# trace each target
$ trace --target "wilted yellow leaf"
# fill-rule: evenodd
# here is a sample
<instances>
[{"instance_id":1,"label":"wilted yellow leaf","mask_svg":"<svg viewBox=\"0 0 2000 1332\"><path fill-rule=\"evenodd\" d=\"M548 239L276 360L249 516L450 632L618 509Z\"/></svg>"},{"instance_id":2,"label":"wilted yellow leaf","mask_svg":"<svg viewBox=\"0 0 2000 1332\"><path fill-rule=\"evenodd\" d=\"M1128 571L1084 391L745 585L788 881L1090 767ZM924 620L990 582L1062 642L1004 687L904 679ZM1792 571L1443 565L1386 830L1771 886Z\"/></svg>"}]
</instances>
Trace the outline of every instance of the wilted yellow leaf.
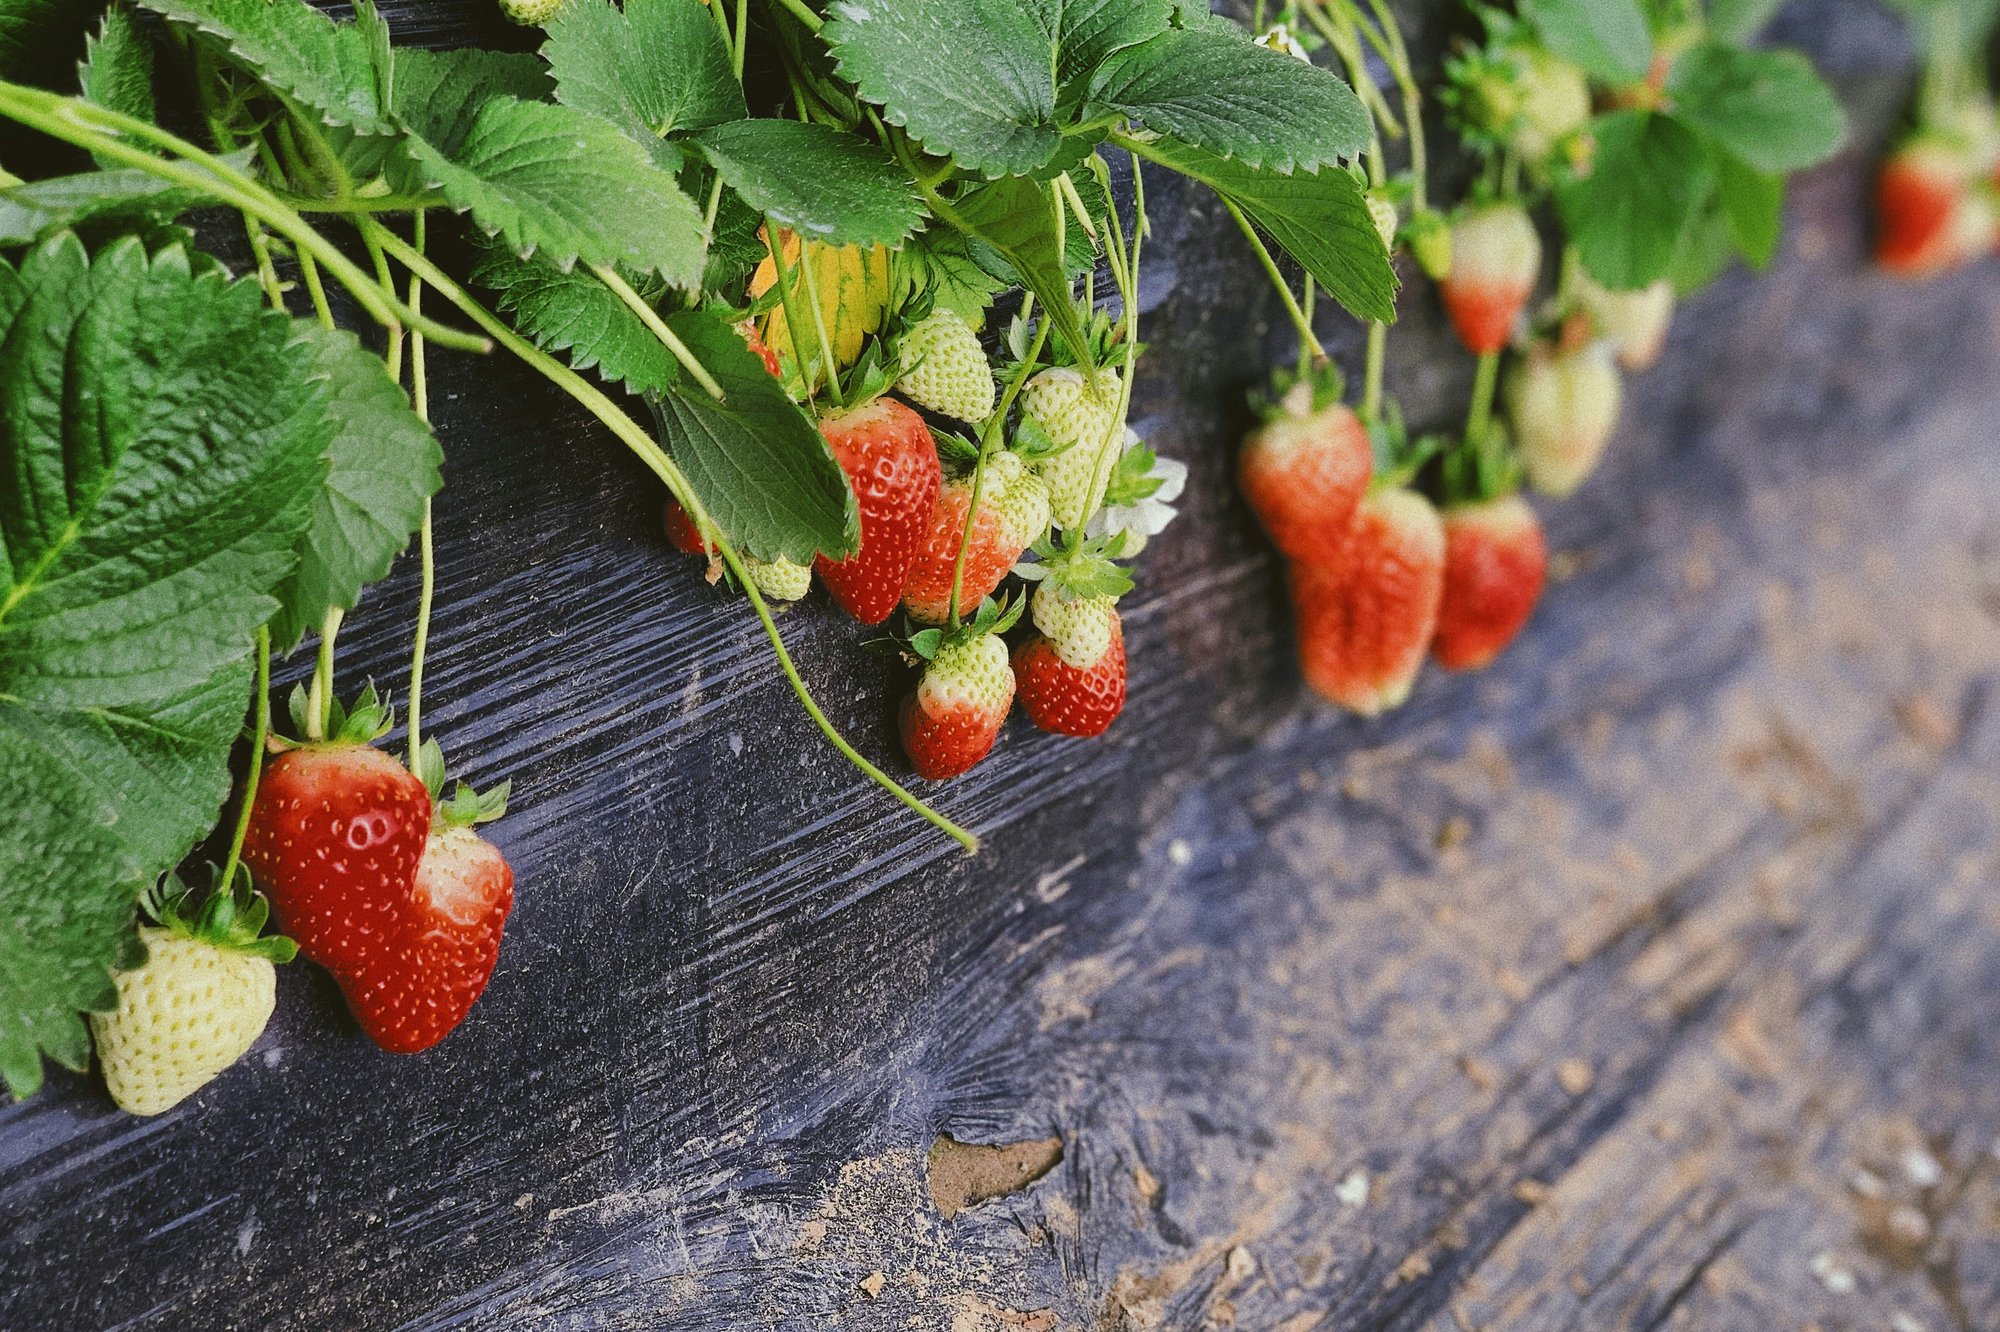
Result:
<instances>
[{"instance_id":1,"label":"wilted yellow leaf","mask_svg":"<svg viewBox=\"0 0 2000 1332\"><path fill-rule=\"evenodd\" d=\"M804 362L807 381L817 385L824 377L817 326L812 320L804 264L811 265L811 291L815 292L837 366L844 368L858 359L867 336L882 329L890 296L890 256L887 248L836 247L808 241L802 250L798 235L783 231L781 241L785 268L791 282L791 301L804 323L796 349L783 303L763 315L760 330L766 345L782 358ZM752 276L750 295L760 297L777 285L778 268L767 248L767 253Z\"/></svg>"}]
</instances>

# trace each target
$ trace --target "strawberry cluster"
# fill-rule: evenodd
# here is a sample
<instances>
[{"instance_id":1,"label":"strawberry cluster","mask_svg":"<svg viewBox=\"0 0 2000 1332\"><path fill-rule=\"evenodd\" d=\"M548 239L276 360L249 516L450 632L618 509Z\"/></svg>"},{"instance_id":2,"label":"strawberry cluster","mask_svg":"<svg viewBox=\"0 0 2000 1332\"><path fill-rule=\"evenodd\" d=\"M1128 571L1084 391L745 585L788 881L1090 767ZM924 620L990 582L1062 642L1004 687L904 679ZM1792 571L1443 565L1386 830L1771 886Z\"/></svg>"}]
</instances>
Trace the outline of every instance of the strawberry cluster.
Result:
<instances>
[{"instance_id":1,"label":"strawberry cluster","mask_svg":"<svg viewBox=\"0 0 2000 1332\"><path fill-rule=\"evenodd\" d=\"M863 625L883 625L900 607L908 629L889 641L918 674L897 715L904 749L915 774L935 781L961 775L989 755L1016 700L1037 728L1074 738L1102 735L1122 711L1126 695L1126 650L1118 600L1133 584L1123 564L1169 521L1185 469L1159 460L1125 425L1126 385L1136 357L1123 329L1081 307L1087 344L1048 359L1049 323L1018 317L1009 331L1004 396L978 331L962 313L918 299L905 312L884 314L885 333L856 353L843 387L837 367L823 374L833 402L815 402L817 383L795 360L779 307L739 330L791 393L816 407L819 429L853 492L859 521L859 544L844 558L819 557L810 569L747 561L748 575L767 600L798 601L816 576L834 603ZM665 531L676 548L708 558L711 582L723 574L716 547L677 501L667 500ZM1034 589L1001 594L1010 575ZM1023 625L1011 650L1005 635Z\"/></svg>"},{"instance_id":2,"label":"strawberry cluster","mask_svg":"<svg viewBox=\"0 0 2000 1332\"><path fill-rule=\"evenodd\" d=\"M2000 251L2000 114L1982 88L1943 99L1926 99L1917 124L1902 137L1880 167L1876 185L1876 264L1888 273L1911 279L1929 278Z\"/></svg>"}]
</instances>

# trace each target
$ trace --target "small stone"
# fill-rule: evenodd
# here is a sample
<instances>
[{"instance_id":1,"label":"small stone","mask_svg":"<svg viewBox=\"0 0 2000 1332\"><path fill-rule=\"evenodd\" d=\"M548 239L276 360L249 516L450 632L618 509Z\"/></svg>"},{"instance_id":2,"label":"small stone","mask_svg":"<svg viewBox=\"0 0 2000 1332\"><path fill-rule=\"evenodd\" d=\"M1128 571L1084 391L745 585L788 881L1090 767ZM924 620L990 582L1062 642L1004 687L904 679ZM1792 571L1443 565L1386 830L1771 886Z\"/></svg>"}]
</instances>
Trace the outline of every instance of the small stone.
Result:
<instances>
[{"instance_id":1,"label":"small stone","mask_svg":"<svg viewBox=\"0 0 2000 1332\"><path fill-rule=\"evenodd\" d=\"M1891 1332L1928 1332L1926 1326L1919 1320L1906 1312L1900 1310L1893 1313L1890 1320L1890 1326Z\"/></svg>"},{"instance_id":2,"label":"small stone","mask_svg":"<svg viewBox=\"0 0 2000 1332\"><path fill-rule=\"evenodd\" d=\"M1856 1170L1849 1178L1849 1185L1853 1192L1859 1196L1873 1200L1878 1200L1886 1196L1887 1186L1880 1176L1865 1168Z\"/></svg>"},{"instance_id":3,"label":"small stone","mask_svg":"<svg viewBox=\"0 0 2000 1332\"><path fill-rule=\"evenodd\" d=\"M1845 1266L1831 1252L1821 1252L1812 1259L1809 1266L1812 1273L1830 1293L1837 1295L1851 1295L1857 1288L1857 1280L1853 1272Z\"/></svg>"},{"instance_id":4,"label":"small stone","mask_svg":"<svg viewBox=\"0 0 2000 1332\"><path fill-rule=\"evenodd\" d=\"M1537 1206L1546 1201L1550 1193L1549 1187L1541 1181L1530 1178L1519 1181L1514 1187L1513 1196L1519 1201L1528 1206Z\"/></svg>"},{"instance_id":5,"label":"small stone","mask_svg":"<svg viewBox=\"0 0 2000 1332\"><path fill-rule=\"evenodd\" d=\"M1898 1205L1891 1210L1886 1220L1886 1228L1893 1239L1908 1247L1915 1248L1927 1243L1931 1235L1931 1223L1920 1209L1906 1203Z\"/></svg>"},{"instance_id":6,"label":"small stone","mask_svg":"<svg viewBox=\"0 0 2000 1332\"><path fill-rule=\"evenodd\" d=\"M1594 1072L1586 1061L1574 1057L1563 1061L1557 1066L1556 1077L1561 1087L1571 1095L1582 1095L1589 1091L1594 1084Z\"/></svg>"},{"instance_id":7,"label":"small stone","mask_svg":"<svg viewBox=\"0 0 2000 1332\"><path fill-rule=\"evenodd\" d=\"M1182 839L1177 838L1170 841L1167 849L1169 861L1178 867L1184 867L1191 863L1193 856L1193 851L1189 843Z\"/></svg>"},{"instance_id":8,"label":"small stone","mask_svg":"<svg viewBox=\"0 0 2000 1332\"><path fill-rule=\"evenodd\" d=\"M1226 1260L1226 1272L1233 1282L1240 1283L1246 1281L1255 1274L1257 1267L1256 1260L1247 1248L1236 1245L1229 1250Z\"/></svg>"},{"instance_id":9,"label":"small stone","mask_svg":"<svg viewBox=\"0 0 2000 1332\"><path fill-rule=\"evenodd\" d=\"M1902 1155L1900 1164L1907 1179L1915 1186L1921 1189L1931 1188L1942 1182L1944 1175L1943 1168L1935 1156L1921 1146L1913 1146L1906 1149Z\"/></svg>"},{"instance_id":10,"label":"small stone","mask_svg":"<svg viewBox=\"0 0 2000 1332\"><path fill-rule=\"evenodd\" d=\"M1367 1204L1370 1188L1370 1177L1364 1169L1354 1168L1342 1179L1334 1190L1336 1199L1348 1208L1360 1208Z\"/></svg>"},{"instance_id":11,"label":"small stone","mask_svg":"<svg viewBox=\"0 0 2000 1332\"><path fill-rule=\"evenodd\" d=\"M886 1276L879 1270L869 1274L858 1283L858 1288L871 1301L879 1299L882 1292L886 1285Z\"/></svg>"}]
</instances>

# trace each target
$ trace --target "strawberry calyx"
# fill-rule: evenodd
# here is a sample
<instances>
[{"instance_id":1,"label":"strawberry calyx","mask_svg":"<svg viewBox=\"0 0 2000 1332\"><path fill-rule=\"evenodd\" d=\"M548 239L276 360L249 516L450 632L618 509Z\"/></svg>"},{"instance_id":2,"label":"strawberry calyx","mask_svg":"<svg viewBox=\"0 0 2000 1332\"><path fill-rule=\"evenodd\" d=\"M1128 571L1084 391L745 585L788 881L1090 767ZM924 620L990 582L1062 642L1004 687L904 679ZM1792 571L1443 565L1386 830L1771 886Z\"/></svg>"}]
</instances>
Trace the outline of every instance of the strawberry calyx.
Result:
<instances>
[{"instance_id":1,"label":"strawberry calyx","mask_svg":"<svg viewBox=\"0 0 2000 1332\"><path fill-rule=\"evenodd\" d=\"M435 739L425 739L411 770L425 786L432 799L434 829L467 828L497 820L505 814L512 780L506 780L482 793L463 781L457 781L449 798L443 795L447 779L446 763L441 748Z\"/></svg>"},{"instance_id":2,"label":"strawberry calyx","mask_svg":"<svg viewBox=\"0 0 2000 1332\"><path fill-rule=\"evenodd\" d=\"M1060 545L1045 536L1030 548L1036 560L1019 564L1014 571L1020 578L1054 588L1064 600L1118 599L1135 586L1129 571L1117 562L1127 543L1127 534L1121 531L1099 538L1066 532Z\"/></svg>"},{"instance_id":3,"label":"strawberry calyx","mask_svg":"<svg viewBox=\"0 0 2000 1332\"><path fill-rule=\"evenodd\" d=\"M379 695L371 679L351 706L343 705L337 697L330 701L328 721L323 739L296 739L273 732L266 738L267 752L275 754L294 749L320 747L329 748L371 744L388 733L394 725L394 712L385 693ZM305 684L295 684L287 700L287 712L297 735L304 736L310 733L310 700Z\"/></svg>"},{"instance_id":4,"label":"strawberry calyx","mask_svg":"<svg viewBox=\"0 0 2000 1332\"><path fill-rule=\"evenodd\" d=\"M1368 494L1408 486L1429 461L1449 447L1449 441L1437 434L1427 434L1411 438L1399 401L1388 399L1380 416L1366 424L1374 460Z\"/></svg>"},{"instance_id":5,"label":"strawberry calyx","mask_svg":"<svg viewBox=\"0 0 2000 1332\"><path fill-rule=\"evenodd\" d=\"M1525 480L1525 468L1512 444L1511 436L1503 422L1492 420L1479 440L1467 437L1444 449L1440 459L1440 494L1444 508L1483 503L1515 494Z\"/></svg>"},{"instance_id":6,"label":"strawberry calyx","mask_svg":"<svg viewBox=\"0 0 2000 1332\"><path fill-rule=\"evenodd\" d=\"M254 888L249 868L239 862L229 884L217 884L196 903L190 887L176 874L170 873L147 889L140 899L140 908L168 933L283 965L297 955L297 945L289 936L263 933L270 914L266 898ZM209 866L211 881L219 877L220 869Z\"/></svg>"},{"instance_id":7,"label":"strawberry calyx","mask_svg":"<svg viewBox=\"0 0 2000 1332\"><path fill-rule=\"evenodd\" d=\"M1251 406L1265 423L1284 416L1305 421L1342 402L1345 396L1346 378L1337 365L1330 361L1316 361L1301 371L1288 367L1274 371L1268 389L1253 391L1250 397Z\"/></svg>"},{"instance_id":8,"label":"strawberry calyx","mask_svg":"<svg viewBox=\"0 0 2000 1332\"><path fill-rule=\"evenodd\" d=\"M896 645L908 656L924 662L936 660L939 654L993 634L1005 634L1018 623L1028 604L1025 597L1003 597L997 600L990 596L983 599L976 614L958 627L940 626L921 629Z\"/></svg>"}]
</instances>

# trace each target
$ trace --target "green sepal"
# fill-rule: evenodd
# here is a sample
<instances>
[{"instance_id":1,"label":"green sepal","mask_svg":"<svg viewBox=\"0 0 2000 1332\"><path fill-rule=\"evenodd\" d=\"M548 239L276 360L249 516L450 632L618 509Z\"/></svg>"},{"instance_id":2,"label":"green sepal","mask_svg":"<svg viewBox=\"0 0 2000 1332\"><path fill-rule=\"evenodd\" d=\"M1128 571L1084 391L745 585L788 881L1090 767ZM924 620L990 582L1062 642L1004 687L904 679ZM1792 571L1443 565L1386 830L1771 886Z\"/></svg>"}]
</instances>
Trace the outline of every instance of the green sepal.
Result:
<instances>
[{"instance_id":1,"label":"green sepal","mask_svg":"<svg viewBox=\"0 0 2000 1332\"><path fill-rule=\"evenodd\" d=\"M1316 414L1344 401L1346 387L1345 376L1338 366L1329 360L1310 365L1302 372L1292 367L1282 367L1273 373L1268 388L1252 391L1249 404L1266 421L1292 413L1288 401L1301 383L1310 388L1310 413Z\"/></svg>"},{"instance_id":2,"label":"green sepal","mask_svg":"<svg viewBox=\"0 0 2000 1332\"><path fill-rule=\"evenodd\" d=\"M1430 460L1450 447L1450 441L1440 435L1432 434L1411 438L1400 404L1391 398L1380 416L1366 424L1374 456L1374 468L1369 490L1376 491L1407 485Z\"/></svg>"},{"instance_id":3,"label":"green sepal","mask_svg":"<svg viewBox=\"0 0 2000 1332\"><path fill-rule=\"evenodd\" d=\"M1127 533L1119 532L1107 536L1091 538L1068 533L1060 545L1045 536L1032 546L1037 562L1016 567L1015 573L1027 581L1048 583L1063 600L1117 599L1133 588L1134 582L1128 570L1116 562L1127 545Z\"/></svg>"},{"instance_id":4,"label":"green sepal","mask_svg":"<svg viewBox=\"0 0 2000 1332\"><path fill-rule=\"evenodd\" d=\"M171 872L142 893L140 908L172 934L283 965L297 955L297 944L287 936L262 933L269 917L269 903L254 887L248 867L239 862L229 883L218 883L196 904L190 888L178 875ZM209 866L211 881L220 878L219 868Z\"/></svg>"},{"instance_id":5,"label":"green sepal","mask_svg":"<svg viewBox=\"0 0 2000 1332\"><path fill-rule=\"evenodd\" d=\"M1483 503L1517 493L1523 482L1525 469L1505 424L1496 419L1490 421L1483 439L1464 438L1445 448L1440 458L1440 495L1444 506Z\"/></svg>"},{"instance_id":6,"label":"green sepal","mask_svg":"<svg viewBox=\"0 0 2000 1332\"><path fill-rule=\"evenodd\" d=\"M495 821L505 814L511 789L511 779L506 780L482 793L463 780L455 782L449 798L443 795L448 778L447 764L440 745L434 738L427 738L420 747L411 765L412 772L423 782L433 801L433 819L436 826L462 828Z\"/></svg>"},{"instance_id":7,"label":"green sepal","mask_svg":"<svg viewBox=\"0 0 2000 1332\"><path fill-rule=\"evenodd\" d=\"M1151 474L1157 462L1157 452L1143 441L1124 450L1117 460L1107 484L1103 507L1129 507L1153 496L1163 484L1162 479Z\"/></svg>"}]
</instances>

